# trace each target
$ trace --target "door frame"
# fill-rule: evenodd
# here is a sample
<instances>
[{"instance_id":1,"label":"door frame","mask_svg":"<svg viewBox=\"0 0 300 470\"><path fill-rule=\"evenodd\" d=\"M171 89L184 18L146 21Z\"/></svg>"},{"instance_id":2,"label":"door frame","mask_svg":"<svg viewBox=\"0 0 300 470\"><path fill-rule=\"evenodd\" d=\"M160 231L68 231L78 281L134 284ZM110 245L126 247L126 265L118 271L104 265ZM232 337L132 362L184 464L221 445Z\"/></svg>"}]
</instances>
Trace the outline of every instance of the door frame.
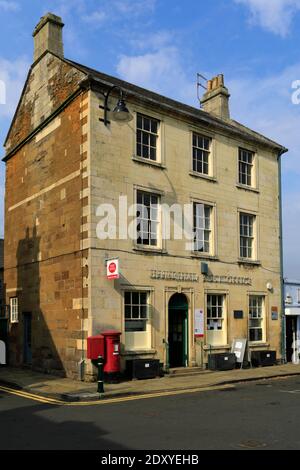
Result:
<instances>
[{"instance_id":1,"label":"door frame","mask_svg":"<svg viewBox=\"0 0 300 470\"><path fill-rule=\"evenodd\" d=\"M185 294L181 293L175 293L169 298L168 313L168 328L170 323L174 318L174 314L175 316L177 311L183 312L182 319L182 332L183 336L182 355L182 365L176 367L188 367L189 347L189 339L188 334L189 330L188 305L188 299ZM179 305L178 306L170 307L170 303L172 299L176 295L180 296L184 296L187 304L183 307ZM170 342L169 344L169 360L170 358ZM169 362L169 366L171 366L170 364Z\"/></svg>"},{"instance_id":2,"label":"door frame","mask_svg":"<svg viewBox=\"0 0 300 470\"><path fill-rule=\"evenodd\" d=\"M194 315L191 313L194 312L194 289L190 287L173 286L175 287L165 287L164 292L164 310L165 332L163 340L164 346L164 351L163 360L165 365L168 366L168 346L167 342L169 334L168 328L169 322L169 302L172 296L177 293L182 294L186 296L188 306L187 317L187 360L186 358L187 367L191 366L195 360L195 349L194 326Z\"/></svg>"}]
</instances>

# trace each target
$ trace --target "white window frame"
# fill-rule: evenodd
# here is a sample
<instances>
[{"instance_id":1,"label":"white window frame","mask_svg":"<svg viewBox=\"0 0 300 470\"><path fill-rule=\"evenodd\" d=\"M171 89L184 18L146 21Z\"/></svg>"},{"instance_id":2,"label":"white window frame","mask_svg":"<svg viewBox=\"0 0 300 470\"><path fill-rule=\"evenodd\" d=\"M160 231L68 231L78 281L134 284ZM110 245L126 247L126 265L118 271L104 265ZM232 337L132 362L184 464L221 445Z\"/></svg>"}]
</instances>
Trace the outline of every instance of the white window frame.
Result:
<instances>
[{"instance_id":1,"label":"white window frame","mask_svg":"<svg viewBox=\"0 0 300 470\"><path fill-rule=\"evenodd\" d=\"M143 322L145 327L149 321L150 317L149 298L149 291L136 290L132 289L132 290L129 289L124 291L124 314L125 328L125 332L134 332L147 331L145 330L126 330L126 322ZM138 317L136 318L133 317L134 313L134 307L138 307ZM141 303L141 295L146 295L146 303ZM143 316L141 309L142 307L146 307L146 316ZM127 317L126 307L130 307L130 317ZM130 296L130 302L126 304L126 297L128 293ZM138 296L138 301L136 304L134 301L134 295Z\"/></svg>"},{"instance_id":2,"label":"white window frame","mask_svg":"<svg viewBox=\"0 0 300 470\"><path fill-rule=\"evenodd\" d=\"M132 160L139 163L148 165L156 167L165 168L165 125L164 120L162 116L149 110L145 110L137 106L132 109L133 114L134 118L133 122L132 143ZM137 155L137 117L139 114L147 118L154 120L158 122L158 127L156 145L157 143L156 160L152 160L149 158L145 158Z\"/></svg>"},{"instance_id":3,"label":"white window frame","mask_svg":"<svg viewBox=\"0 0 300 470\"><path fill-rule=\"evenodd\" d=\"M193 251L198 254L207 255L213 256L214 252L214 228L215 224L214 217L214 205L203 202L197 201L193 201L193 229L195 233L194 247ZM195 213L197 206L203 206L203 217L202 218L204 222L204 227L199 226L195 223L197 218L198 218ZM206 209L209 209L209 228L206 227L206 217L205 213ZM197 249L198 240L203 242L204 246L203 247L203 251ZM197 238L197 232L203 233L201 240ZM209 249L207 252L205 249L205 243L209 243ZM204 239L207 232L209 234L208 241Z\"/></svg>"},{"instance_id":4,"label":"white window frame","mask_svg":"<svg viewBox=\"0 0 300 470\"><path fill-rule=\"evenodd\" d=\"M131 351L152 350L154 341L152 323L152 307L154 300L154 292L152 287L144 286L132 286L128 285L122 287L122 303L123 321L122 332L124 340L125 351ZM146 331L126 331L126 326L125 299L126 292L147 293L148 317L146 323Z\"/></svg>"},{"instance_id":5,"label":"white window frame","mask_svg":"<svg viewBox=\"0 0 300 470\"><path fill-rule=\"evenodd\" d=\"M264 343L266 340L266 295L260 294L250 293L248 297L248 335L250 343ZM259 339L250 340L250 329L255 330L261 330L262 337L258 340ZM251 309L254 308L251 304L251 299L258 299L261 301L261 305L257 305L256 310L257 310L255 314L251 316ZM256 321L260 321L260 326L255 327L251 326L251 320Z\"/></svg>"},{"instance_id":6,"label":"white window frame","mask_svg":"<svg viewBox=\"0 0 300 470\"><path fill-rule=\"evenodd\" d=\"M239 260L247 262L247 261L252 262L258 262L258 218L257 214L243 209L239 209L238 212L238 256ZM252 228L252 235L242 235L241 230L241 216L251 217L253 221ZM252 240L251 249L251 257L246 256L242 256L241 247L242 247L241 243L243 237L248 240L250 239Z\"/></svg>"},{"instance_id":7,"label":"white window frame","mask_svg":"<svg viewBox=\"0 0 300 470\"><path fill-rule=\"evenodd\" d=\"M239 184L244 185L242 186L254 187L254 179L255 173L254 175L255 163L255 154L253 151L239 147L238 152L238 163L239 171L238 178ZM251 163L242 160L242 154L246 154L248 158L251 154ZM245 165L246 171L246 173L241 171L241 165ZM243 177L245 177L247 181L246 183L242 181ZM248 178L250 178L250 185L248 182ZM248 170L250 169L250 175L248 171Z\"/></svg>"},{"instance_id":8,"label":"white window frame","mask_svg":"<svg viewBox=\"0 0 300 470\"><path fill-rule=\"evenodd\" d=\"M225 291L221 290L205 290L205 320L206 342L207 346L219 348L223 347L227 347L228 335L228 309L229 293ZM208 323L209 319L208 314L209 303L208 300L209 296L220 296L223 298L222 315L219 319L221 322L221 329L208 329ZM217 323L217 318L215 320Z\"/></svg>"},{"instance_id":9,"label":"white window frame","mask_svg":"<svg viewBox=\"0 0 300 470\"><path fill-rule=\"evenodd\" d=\"M19 306L18 297L10 297L10 322L13 323L18 323L19 321Z\"/></svg>"},{"instance_id":10,"label":"white window frame","mask_svg":"<svg viewBox=\"0 0 300 470\"><path fill-rule=\"evenodd\" d=\"M207 132L207 130L198 128L193 126L189 126L189 133L190 131L189 140L189 149L190 157L189 155L190 165L190 172L189 172L191 176L201 178L208 181L213 182L217 182L216 173L216 143L215 134L211 132ZM208 174L198 172L194 170L193 159L193 141L194 135L198 135L207 139L209 139L210 143L209 154Z\"/></svg>"},{"instance_id":11,"label":"white window frame","mask_svg":"<svg viewBox=\"0 0 300 470\"><path fill-rule=\"evenodd\" d=\"M134 189L135 194L134 195L135 204L137 205L138 192L151 195L157 197L158 202L157 207L157 220L153 221L157 224L157 233L156 231L157 239L157 245L152 245L148 244L138 243L138 238L136 238L134 245L136 249L155 251L162 250L162 213L161 209L162 199L163 192L159 192L156 190L151 190L153 189L137 186L135 186ZM136 234L137 236L137 231Z\"/></svg>"},{"instance_id":12,"label":"white window frame","mask_svg":"<svg viewBox=\"0 0 300 470\"><path fill-rule=\"evenodd\" d=\"M192 131L192 169L193 173L196 173L205 177L209 177L212 173L211 169L212 161L211 152L212 154L212 138L200 132ZM202 154L206 153L207 155L207 173L203 171L198 171L194 166L194 150L196 150L202 152ZM194 143L194 138L206 140L208 141L208 147L206 150L205 146L201 147L195 146ZM202 157L202 167L204 167L205 162L204 164L203 154Z\"/></svg>"}]
</instances>

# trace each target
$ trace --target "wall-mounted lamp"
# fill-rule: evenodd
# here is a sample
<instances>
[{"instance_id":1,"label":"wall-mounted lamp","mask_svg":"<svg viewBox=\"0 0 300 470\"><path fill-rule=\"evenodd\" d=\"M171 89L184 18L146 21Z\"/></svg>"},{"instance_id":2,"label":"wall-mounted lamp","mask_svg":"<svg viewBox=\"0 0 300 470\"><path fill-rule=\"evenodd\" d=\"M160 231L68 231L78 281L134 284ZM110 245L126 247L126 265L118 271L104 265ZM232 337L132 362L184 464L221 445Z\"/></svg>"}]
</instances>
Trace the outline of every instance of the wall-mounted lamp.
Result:
<instances>
[{"instance_id":1,"label":"wall-mounted lamp","mask_svg":"<svg viewBox=\"0 0 300 470\"><path fill-rule=\"evenodd\" d=\"M115 107L112 112L111 117L114 121L122 123L130 122L133 118L128 109L124 98L122 89L118 86L112 86L107 93L103 93L104 99L104 106L100 106L100 108L104 109L104 119L100 119L100 121L104 122L105 127L106 126L111 123L108 119L108 112L110 111L108 107L108 100L111 93L114 89L118 89L120 94L119 99Z\"/></svg>"}]
</instances>

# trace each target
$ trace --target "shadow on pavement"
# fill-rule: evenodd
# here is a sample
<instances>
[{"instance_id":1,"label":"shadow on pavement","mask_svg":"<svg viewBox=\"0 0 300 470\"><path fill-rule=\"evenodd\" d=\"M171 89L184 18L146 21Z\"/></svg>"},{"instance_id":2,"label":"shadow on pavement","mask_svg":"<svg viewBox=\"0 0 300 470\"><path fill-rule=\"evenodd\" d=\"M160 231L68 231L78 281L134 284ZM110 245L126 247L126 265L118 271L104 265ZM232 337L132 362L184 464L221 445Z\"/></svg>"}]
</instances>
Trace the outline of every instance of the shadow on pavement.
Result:
<instances>
[{"instance_id":1,"label":"shadow on pavement","mask_svg":"<svg viewBox=\"0 0 300 470\"><path fill-rule=\"evenodd\" d=\"M5 398L6 402L1 401L0 416L0 450L126 450L127 448L106 438L108 432L100 428L93 423L88 421L72 421L67 419L69 415L67 407L44 404L37 404L33 406L18 406L19 402L23 405L23 399L18 397L16 402L15 397L12 397L0 391L0 398ZM57 408L60 408L60 414L56 413ZM43 412L47 412L47 417L43 416Z\"/></svg>"}]
</instances>

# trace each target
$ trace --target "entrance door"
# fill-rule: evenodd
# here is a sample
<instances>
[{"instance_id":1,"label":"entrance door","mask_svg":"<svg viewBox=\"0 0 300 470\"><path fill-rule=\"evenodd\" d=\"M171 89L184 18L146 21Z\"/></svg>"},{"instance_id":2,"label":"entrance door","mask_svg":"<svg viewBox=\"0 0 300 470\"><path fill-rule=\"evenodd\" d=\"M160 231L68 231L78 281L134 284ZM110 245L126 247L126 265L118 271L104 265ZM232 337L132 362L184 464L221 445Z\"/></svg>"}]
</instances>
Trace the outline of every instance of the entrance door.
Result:
<instances>
[{"instance_id":1,"label":"entrance door","mask_svg":"<svg viewBox=\"0 0 300 470\"><path fill-rule=\"evenodd\" d=\"M183 294L174 294L169 301L168 316L168 327L169 335L168 339L169 347L169 365L171 368L178 367L186 367L188 359L188 304L186 296Z\"/></svg>"},{"instance_id":2,"label":"entrance door","mask_svg":"<svg viewBox=\"0 0 300 470\"><path fill-rule=\"evenodd\" d=\"M287 362L292 362L294 350L293 349L293 344L294 342L297 338L297 317L295 316L286 316L286 344Z\"/></svg>"},{"instance_id":3,"label":"entrance door","mask_svg":"<svg viewBox=\"0 0 300 470\"><path fill-rule=\"evenodd\" d=\"M31 313L25 313L23 314L24 334L24 339L23 337L24 343L23 342L24 348L24 352L23 350L24 358L24 364L30 365L32 362L32 343L31 345L32 337L32 317Z\"/></svg>"}]
</instances>

